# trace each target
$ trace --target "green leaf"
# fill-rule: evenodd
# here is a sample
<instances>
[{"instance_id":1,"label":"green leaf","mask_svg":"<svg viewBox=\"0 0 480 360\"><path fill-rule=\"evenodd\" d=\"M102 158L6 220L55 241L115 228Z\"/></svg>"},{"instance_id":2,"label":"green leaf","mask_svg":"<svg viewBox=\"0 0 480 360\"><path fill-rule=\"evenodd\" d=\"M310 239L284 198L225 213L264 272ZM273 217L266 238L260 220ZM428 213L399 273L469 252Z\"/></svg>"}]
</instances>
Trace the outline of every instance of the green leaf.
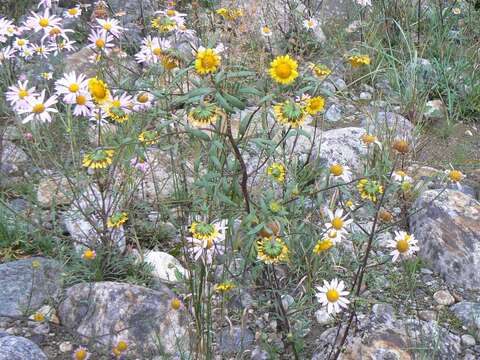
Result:
<instances>
[{"instance_id":1,"label":"green leaf","mask_svg":"<svg viewBox=\"0 0 480 360\"><path fill-rule=\"evenodd\" d=\"M240 100L234 96L227 93L226 92L223 96L228 102L230 104L234 107L240 109L240 110L244 110L245 108L245 104Z\"/></svg>"},{"instance_id":2,"label":"green leaf","mask_svg":"<svg viewBox=\"0 0 480 360\"><path fill-rule=\"evenodd\" d=\"M263 93L259 90L255 88L251 87L243 87L238 90L238 94L247 95L262 96Z\"/></svg>"},{"instance_id":3,"label":"green leaf","mask_svg":"<svg viewBox=\"0 0 480 360\"><path fill-rule=\"evenodd\" d=\"M191 128L187 129L187 132L193 136L199 138L203 140L208 141L210 140L210 138L208 134L198 129L194 128Z\"/></svg>"},{"instance_id":4,"label":"green leaf","mask_svg":"<svg viewBox=\"0 0 480 360\"><path fill-rule=\"evenodd\" d=\"M223 108L223 109L229 113L233 113L234 111L234 109L227 101L218 91L215 95L215 99L218 105Z\"/></svg>"}]
</instances>

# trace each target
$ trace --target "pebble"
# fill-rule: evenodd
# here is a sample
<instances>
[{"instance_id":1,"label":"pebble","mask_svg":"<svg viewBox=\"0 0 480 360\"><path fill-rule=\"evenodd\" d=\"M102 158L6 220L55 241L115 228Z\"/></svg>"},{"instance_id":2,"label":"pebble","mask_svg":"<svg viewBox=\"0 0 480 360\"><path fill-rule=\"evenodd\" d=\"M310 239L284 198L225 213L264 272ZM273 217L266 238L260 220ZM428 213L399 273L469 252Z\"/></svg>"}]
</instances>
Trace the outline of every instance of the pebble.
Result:
<instances>
[{"instance_id":1,"label":"pebble","mask_svg":"<svg viewBox=\"0 0 480 360\"><path fill-rule=\"evenodd\" d=\"M73 347L71 343L67 341L65 342L60 343L59 348L60 351L64 353L68 353L72 351Z\"/></svg>"},{"instance_id":2,"label":"pebble","mask_svg":"<svg viewBox=\"0 0 480 360\"><path fill-rule=\"evenodd\" d=\"M421 310L423 311L419 311L418 315L421 320L428 321L436 320L437 314L435 311L431 310Z\"/></svg>"},{"instance_id":3,"label":"pebble","mask_svg":"<svg viewBox=\"0 0 480 360\"><path fill-rule=\"evenodd\" d=\"M334 321L334 319L330 314L329 315L325 309L321 308L315 312L315 317L317 321L320 325L326 325Z\"/></svg>"},{"instance_id":4,"label":"pebble","mask_svg":"<svg viewBox=\"0 0 480 360\"><path fill-rule=\"evenodd\" d=\"M339 106L334 104L332 104L328 109L325 114L325 119L330 122L338 122L342 117L342 112Z\"/></svg>"},{"instance_id":5,"label":"pebble","mask_svg":"<svg viewBox=\"0 0 480 360\"><path fill-rule=\"evenodd\" d=\"M444 290L438 290L433 296L434 300L440 305L448 306L453 304L455 303L455 299L448 291Z\"/></svg>"},{"instance_id":6,"label":"pebble","mask_svg":"<svg viewBox=\"0 0 480 360\"><path fill-rule=\"evenodd\" d=\"M361 92L359 96L360 99L363 100L367 101L372 99L372 94L371 94L368 92Z\"/></svg>"},{"instance_id":7,"label":"pebble","mask_svg":"<svg viewBox=\"0 0 480 360\"><path fill-rule=\"evenodd\" d=\"M474 337L468 334L465 334L461 336L461 341L463 345L467 347L471 347L476 345L476 341Z\"/></svg>"}]
</instances>

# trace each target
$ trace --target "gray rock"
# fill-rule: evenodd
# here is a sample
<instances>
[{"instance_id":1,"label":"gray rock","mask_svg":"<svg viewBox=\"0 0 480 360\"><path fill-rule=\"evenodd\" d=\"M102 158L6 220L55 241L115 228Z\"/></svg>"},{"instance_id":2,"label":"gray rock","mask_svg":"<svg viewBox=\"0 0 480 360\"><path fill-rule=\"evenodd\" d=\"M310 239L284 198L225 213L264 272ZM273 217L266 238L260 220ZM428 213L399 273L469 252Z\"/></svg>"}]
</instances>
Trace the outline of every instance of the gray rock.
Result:
<instances>
[{"instance_id":1,"label":"gray rock","mask_svg":"<svg viewBox=\"0 0 480 360\"><path fill-rule=\"evenodd\" d=\"M48 208L54 205L58 206L61 205L69 205L72 201L72 194L70 190L70 186L69 180L65 177L53 177L41 179L37 188L37 200L41 207Z\"/></svg>"},{"instance_id":2,"label":"gray rock","mask_svg":"<svg viewBox=\"0 0 480 360\"><path fill-rule=\"evenodd\" d=\"M36 344L27 339L22 337L12 336L6 336L4 337L0 337L0 360L47 360L48 358Z\"/></svg>"},{"instance_id":3,"label":"gray rock","mask_svg":"<svg viewBox=\"0 0 480 360\"><path fill-rule=\"evenodd\" d=\"M253 349L253 350L251 354L251 360L269 360L270 358L270 356L267 351L264 350L257 346Z\"/></svg>"},{"instance_id":4,"label":"gray rock","mask_svg":"<svg viewBox=\"0 0 480 360\"><path fill-rule=\"evenodd\" d=\"M427 102L425 106L425 108L423 116L427 119L431 121L440 121L445 120L447 115L448 111L445 105L442 100L436 99L437 100L432 100Z\"/></svg>"},{"instance_id":5,"label":"gray rock","mask_svg":"<svg viewBox=\"0 0 480 360\"><path fill-rule=\"evenodd\" d=\"M134 285L111 282L100 282L95 283L77 284L67 290L65 299L60 306L58 312L62 324L83 336L96 338L107 349L111 349L118 341L123 340L127 342L129 346L127 353L128 358L149 358L163 353L170 354L185 350L189 338L185 311L172 309L170 304L175 295L165 287L157 291Z\"/></svg>"},{"instance_id":6,"label":"gray rock","mask_svg":"<svg viewBox=\"0 0 480 360\"><path fill-rule=\"evenodd\" d=\"M29 159L26 153L19 147L13 143L9 141L2 141L0 145L0 158L1 172L9 176L21 175L25 172L26 168L29 163Z\"/></svg>"},{"instance_id":7,"label":"gray rock","mask_svg":"<svg viewBox=\"0 0 480 360\"><path fill-rule=\"evenodd\" d=\"M60 294L61 286L60 273L61 275L61 265L56 261L43 258L32 258L23 260L13 261L0 265L0 316L20 316L30 311L38 310L46 301L54 300ZM32 261L41 265L37 268L32 267Z\"/></svg>"},{"instance_id":8,"label":"gray rock","mask_svg":"<svg viewBox=\"0 0 480 360\"><path fill-rule=\"evenodd\" d=\"M235 326L231 328L226 328L222 330L219 339L219 351L224 354L233 353L241 353L245 349L246 349L252 345L254 339L254 335L252 331L247 328L243 328L239 326Z\"/></svg>"},{"instance_id":9,"label":"gray rock","mask_svg":"<svg viewBox=\"0 0 480 360\"><path fill-rule=\"evenodd\" d=\"M392 323L395 318L395 311L392 305L388 304L374 304L372 308L372 313L371 317L373 321L380 323L384 323L388 324Z\"/></svg>"},{"instance_id":10,"label":"gray rock","mask_svg":"<svg viewBox=\"0 0 480 360\"><path fill-rule=\"evenodd\" d=\"M366 133L363 128L349 127L324 131L321 146L319 150L320 158L325 165L331 165L334 163L339 163L348 166L353 172L361 171L361 164L362 166L361 156L367 152L361 140L361 136ZM313 152L315 155L316 151Z\"/></svg>"},{"instance_id":11,"label":"gray rock","mask_svg":"<svg viewBox=\"0 0 480 360\"><path fill-rule=\"evenodd\" d=\"M332 104L326 111L324 116L327 121L332 122L337 122L341 120L342 118L342 112L341 108L337 105L336 104Z\"/></svg>"},{"instance_id":12,"label":"gray rock","mask_svg":"<svg viewBox=\"0 0 480 360\"><path fill-rule=\"evenodd\" d=\"M419 311L418 315L421 320L428 321L436 320L437 318L437 313L433 310L422 310L420 311Z\"/></svg>"},{"instance_id":13,"label":"gray rock","mask_svg":"<svg viewBox=\"0 0 480 360\"><path fill-rule=\"evenodd\" d=\"M288 310L289 307L294 304L295 300L294 299L291 295L287 294L286 294L281 297L282 304L285 310Z\"/></svg>"},{"instance_id":14,"label":"gray rock","mask_svg":"<svg viewBox=\"0 0 480 360\"><path fill-rule=\"evenodd\" d=\"M434 300L438 303L436 304L447 306L451 305L455 303L455 299L448 291L442 290L438 290L440 291L435 292L433 296Z\"/></svg>"},{"instance_id":15,"label":"gray rock","mask_svg":"<svg viewBox=\"0 0 480 360\"><path fill-rule=\"evenodd\" d=\"M476 339L472 336L468 334L465 334L461 336L461 341L463 345L467 347L471 347L476 345Z\"/></svg>"},{"instance_id":16,"label":"gray rock","mask_svg":"<svg viewBox=\"0 0 480 360\"><path fill-rule=\"evenodd\" d=\"M456 304L450 307L450 310L454 313L457 318L461 320L466 327L476 331L477 336L480 336L480 303L468 302L464 301Z\"/></svg>"},{"instance_id":17,"label":"gray rock","mask_svg":"<svg viewBox=\"0 0 480 360\"><path fill-rule=\"evenodd\" d=\"M368 101L372 99L372 94L368 92L361 92L359 96L360 99L364 101Z\"/></svg>"},{"instance_id":18,"label":"gray rock","mask_svg":"<svg viewBox=\"0 0 480 360\"><path fill-rule=\"evenodd\" d=\"M430 61L427 59L419 58L415 58L405 66L405 78L412 87L414 86L418 88L424 89L428 89L434 86L437 80L438 76Z\"/></svg>"},{"instance_id":19,"label":"gray rock","mask_svg":"<svg viewBox=\"0 0 480 360\"><path fill-rule=\"evenodd\" d=\"M480 203L468 196L460 192L452 190L445 190L442 194L440 190L427 190L417 200L414 206L415 209L424 209L411 216L411 231L419 241L419 255L431 263L433 269L444 276L448 283L458 286L462 286L468 289L477 289L480 285L480 274L477 270L480 266Z\"/></svg>"},{"instance_id":20,"label":"gray rock","mask_svg":"<svg viewBox=\"0 0 480 360\"><path fill-rule=\"evenodd\" d=\"M331 323L334 322L335 318L328 313L325 308L319 308L315 313L315 318L318 324L322 325L326 325Z\"/></svg>"},{"instance_id":21,"label":"gray rock","mask_svg":"<svg viewBox=\"0 0 480 360\"><path fill-rule=\"evenodd\" d=\"M398 114L391 112L380 111L378 112L368 114L362 118L361 124L369 133L373 133L382 138L394 139L398 138L414 142L414 126L409 120Z\"/></svg>"},{"instance_id":22,"label":"gray rock","mask_svg":"<svg viewBox=\"0 0 480 360\"><path fill-rule=\"evenodd\" d=\"M335 87L339 90L343 90L347 88L347 85L345 81L341 78L338 78L334 80Z\"/></svg>"},{"instance_id":23,"label":"gray rock","mask_svg":"<svg viewBox=\"0 0 480 360\"><path fill-rule=\"evenodd\" d=\"M149 251L145 254L144 261L149 264L153 267L153 275L161 281L168 283L177 283L181 281L181 279L177 278L177 272L180 277L188 278L188 272L175 257L167 253L158 251Z\"/></svg>"}]
</instances>

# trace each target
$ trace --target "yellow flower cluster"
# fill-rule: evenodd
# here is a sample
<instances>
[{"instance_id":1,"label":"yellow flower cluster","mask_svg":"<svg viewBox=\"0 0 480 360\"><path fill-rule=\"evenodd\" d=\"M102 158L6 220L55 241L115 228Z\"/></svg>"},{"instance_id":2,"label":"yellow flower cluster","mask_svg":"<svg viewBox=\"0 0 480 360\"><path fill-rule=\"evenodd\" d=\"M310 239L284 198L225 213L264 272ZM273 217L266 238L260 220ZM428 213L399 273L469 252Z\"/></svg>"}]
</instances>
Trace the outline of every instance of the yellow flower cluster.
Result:
<instances>
[{"instance_id":1,"label":"yellow flower cluster","mask_svg":"<svg viewBox=\"0 0 480 360\"><path fill-rule=\"evenodd\" d=\"M216 9L216 13L226 20L233 21L240 17L241 17L245 14L241 8L233 8L229 9L225 8L221 8L217 10Z\"/></svg>"}]
</instances>

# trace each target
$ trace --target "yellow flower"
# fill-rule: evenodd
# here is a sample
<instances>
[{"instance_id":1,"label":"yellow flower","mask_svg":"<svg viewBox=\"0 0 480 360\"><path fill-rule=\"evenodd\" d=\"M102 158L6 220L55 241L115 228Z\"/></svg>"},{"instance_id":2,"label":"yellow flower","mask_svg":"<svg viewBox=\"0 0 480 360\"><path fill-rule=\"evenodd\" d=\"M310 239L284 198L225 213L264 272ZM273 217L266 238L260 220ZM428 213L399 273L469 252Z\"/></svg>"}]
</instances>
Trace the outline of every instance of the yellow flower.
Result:
<instances>
[{"instance_id":1,"label":"yellow flower","mask_svg":"<svg viewBox=\"0 0 480 360\"><path fill-rule=\"evenodd\" d=\"M304 108L298 103L288 100L283 103L278 104L273 106L274 113L277 121L282 124L291 126L293 128L297 128L303 125L307 114Z\"/></svg>"},{"instance_id":2,"label":"yellow flower","mask_svg":"<svg viewBox=\"0 0 480 360\"><path fill-rule=\"evenodd\" d=\"M174 298L173 300L172 298L170 305L173 310L178 310L180 309L182 304L180 300L178 298Z\"/></svg>"},{"instance_id":3,"label":"yellow flower","mask_svg":"<svg viewBox=\"0 0 480 360\"><path fill-rule=\"evenodd\" d=\"M41 267L41 262L37 260L33 260L31 264L31 265L33 269L37 269Z\"/></svg>"},{"instance_id":4,"label":"yellow flower","mask_svg":"<svg viewBox=\"0 0 480 360\"><path fill-rule=\"evenodd\" d=\"M462 172L458 170L453 169L448 171L448 178L449 178L451 182L458 183L465 177Z\"/></svg>"},{"instance_id":5,"label":"yellow flower","mask_svg":"<svg viewBox=\"0 0 480 360\"><path fill-rule=\"evenodd\" d=\"M229 9L225 8L221 8L217 10L216 9L216 13L225 19L228 20L232 21L244 15L243 10L239 8Z\"/></svg>"},{"instance_id":6,"label":"yellow flower","mask_svg":"<svg viewBox=\"0 0 480 360\"><path fill-rule=\"evenodd\" d=\"M195 239L201 240L209 242L213 242L215 240L219 237L220 233L216 225L203 222L193 222L190 227L190 231L192 235Z\"/></svg>"},{"instance_id":7,"label":"yellow flower","mask_svg":"<svg viewBox=\"0 0 480 360\"><path fill-rule=\"evenodd\" d=\"M162 64L164 68L168 71L170 71L180 66L180 59L179 59L173 55L169 54L162 54L161 57Z\"/></svg>"},{"instance_id":8,"label":"yellow flower","mask_svg":"<svg viewBox=\"0 0 480 360\"><path fill-rule=\"evenodd\" d=\"M117 228L124 224L128 219L128 214L125 212L118 212L108 218L107 222L107 226L110 228Z\"/></svg>"},{"instance_id":9,"label":"yellow flower","mask_svg":"<svg viewBox=\"0 0 480 360\"><path fill-rule=\"evenodd\" d=\"M76 349L73 355L73 359L76 360L87 360L90 356L90 355L85 347L80 347Z\"/></svg>"},{"instance_id":10,"label":"yellow flower","mask_svg":"<svg viewBox=\"0 0 480 360\"><path fill-rule=\"evenodd\" d=\"M331 74L332 72L329 68L322 64L318 64L310 63L309 66L310 69L317 78L322 79Z\"/></svg>"},{"instance_id":11,"label":"yellow flower","mask_svg":"<svg viewBox=\"0 0 480 360\"><path fill-rule=\"evenodd\" d=\"M374 135L366 133L367 134L363 134L361 137L362 142L366 145L369 145L378 141L377 137Z\"/></svg>"},{"instance_id":12,"label":"yellow flower","mask_svg":"<svg viewBox=\"0 0 480 360\"><path fill-rule=\"evenodd\" d=\"M206 49L199 49L196 56L195 64L195 68L198 74L203 75L216 72L221 63L221 58L214 49L208 48Z\"/></svg>"},{"instance_id":13,"label":"yellow flower","mask_svg":"<svg viewBox=\"0 0 480 360\"><path fill-rule=\"evenodd\" d=\"M36 312L33 316L33 320L37 322L42 322L46 319L45 318L44 314L40 313L41 312Z\"/></svg>"},{"instance_id":14,"label":"yellow flower","mask_svg":"<svg viewBox=\"0 0 480 360\"><path fill-rule=\"evenodd\" d=\"M267 169L267 175L270 176L276 181L280 183L283 183L285 179L286 170L283 164L279 163L272 163Z\"/></svg>"},{"instance_id":15,"label":"yellow flower","mask_svg":"<svg viewBox=\"0 0 480 360\"><path fill-rule=\"evenodd\" d=\"M188 120L194 125L199 127L206 126L210 125L216 122L219 114L219 109L216 105L205 102L190 111L188 115Z\"/></svg>"},{"instance_id":16,"label":"yellow flower","mask_svg":"<svg viewBox=\"0 0 480 360\"><path fill-rule=\"evenodd\" d=\"M144 131L139 134L138 139L140 142L146 145L153 145L159 142L159 136L157 131L153 130L146 130L148 131Z\"/></svg>"},{"instance_id":17,"label":"yellow flower","mask_svg":"<svg viewBox=\"0 0 480 360\"><path fill-rule=\"evenodd\" d=\"M313 251L315 254L319 254L328 250L334 246L333 241L328 237L318 241L313 250Z\"/></svg>"},{"instance_id":18,"label":"yellow flower","mask_svg":"<svg viewBox=\"0 0 480 360\"><path fill-rule=\"evenodd\" d=\"M325 101L323 97L319 96L318 96L307 100L305 108L306 112L311 115L314 115L319 112L323 110L325 106Z\"/></svg>"},{"instance_id":19,"label":"yellow flower","mask_svg":"<svg viewBox=\"0 0 480 360\"><path fill-rule=\"evenodd\" d=\"M288 261L289 251L288 247L283 240L279 237L267 237L257 241L257 247L258 259L267 264L276 264L280 262Z\"/></svg>"},{"instance_id":20,"label":"yellow flower","mask_svg":"<svg viewBox=\"0 0 480 360\"><path fill-rule=\"evenodd\" d=\"M376 203L378 195L384 194L383 193L383 186L380 185L377 181L366 179L361 179L357 185L357 189L359 190L361 198L365 200L366 199Z\"/></svg>"},{"instance_id":21,"label":"yellow flower","mask_svg":"<svg viewBox=\"0 0 480 360\"><path fill-rule=\"evenodd\" d=\"M171 31L177 28L178 24L175 20L167 16L161 16L151 20L151 26L155 29L163 33L166 33Z\"/></svg>"},{"instance_id":22,"label":"yellow flower","mask_svg":"<svg viewBox=\"0 0 480 360\"><path fill-rule=\"evenodd\" d=\"M371 60L369 56L367 55L353 55L348 58L348 61L353 68L359 67L363 65L369 65L371 62Z\"/></svg>"},{"instance_id":23,"label":"yellow flower","mask_svg":"<svg viewBox=\"0 0 480 360\"><path fill-rule=\"evenodd\" d=\"M123 352L127 350L128 349L128 345L125 341L121 340L120 340L117 345L116 348L121 352Z\"/></svg>"},{"instance_id":24,"label":"yellow flower","mask_svg":"<svg viewBox=\"0 0 480 360\"><path fill-rule=\"evenodd\" d=\"M83 252L82 257L84 259L90 261L95 259L96 257L96 253L95 251L90 249L87 249Z\"/></svg>"},{"instance_id":25,"label":"yellow flower","mask_svg":"<svg viewBox=\"0 0 480 360\"><path fill-rule=\"evenodd\" d=\"M96 78L90 78L88 81L88 88L91 95L94 101L98 104L103 104L109 100L110 98L110 92L106 83L99 79L95 77Z\"/></svg>"},{"instance_id":26,"label":"yellow flower","mask_svg":"<svg viewBox=\"0 0 480 360\"><path fill-rule=\"evenodd\" d=\"M107 167L112 164L113 158L115 151L111 149L96 149L90 153L85 155L82 163L83 167L87 167L93 169L102 169Z\"/></svg>"},{"instance_id":27,"label":"yellow flower","mask_svg":"<svg viewBox=\"0 0 480 360\"><path fill-rule=\"evenodd\" d=\"M229 282L224 282L226 283L223 283L215 285L214 290L217 292L221 293L225 293L237 287L233 284Z\"/></svg>"},{"instance_id":28,"label":"yellow flower","mask_svg":"<svg viewBox=\"0 0 480 360\"><path fill-rule=\"evenodd\" d=\"M277 82L281 84L287 85L293 82L298 76L297 67L298 69L298 63L287 55L283 56L280 56L276 58L271 62L271 66L269 72L271 77Z\"/></svg>"}]
</instances>

